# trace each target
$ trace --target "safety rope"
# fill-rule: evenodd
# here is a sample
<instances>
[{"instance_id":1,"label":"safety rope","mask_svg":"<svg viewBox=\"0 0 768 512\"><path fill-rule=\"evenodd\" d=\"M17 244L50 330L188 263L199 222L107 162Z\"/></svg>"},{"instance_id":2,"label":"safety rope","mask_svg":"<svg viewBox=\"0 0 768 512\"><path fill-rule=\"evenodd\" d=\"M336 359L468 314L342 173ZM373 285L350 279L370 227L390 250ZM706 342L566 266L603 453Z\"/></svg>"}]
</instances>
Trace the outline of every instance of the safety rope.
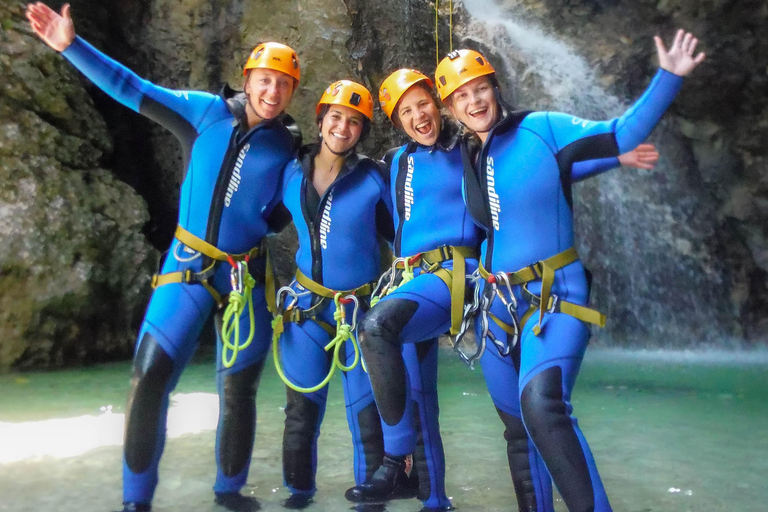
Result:
<instances>
[{"instance_id":1,"label":"safety rope","mask_svg":"<svg viewBox=\"0 0 768 512\"><path fill-rule=\"evenodd\" d=\"M440 59L439 46L439 0L435 0L435 32L436 54L436 64L439 64ZM452 0L449 0L449 52L453 52L452 33L452 17L453 11L452 4Z\"/></svg>"},{"instance_id":2,"label":"safety rope","mask_svg":"<svg viewBox=\"0 0 768 512\"><path fill-rule=\"evenodd\" d=\"M246 257L244 261L237 261L229 257L229 261L232 266L231 277L232 290L229 295L228 304L223 314L223 319L221 336L222 342L222 365L226 368L230 368L234 365L239 351L249 347L255 335L255 323L252 291L256 284L255 280L248 271L247 265L249 257ZM242 345L240 341L240 321L243 311L248 308L250 330L247 340ZM231 351L231 357L228 356L228 351Z\"/></svg>"},{"instance_id":3,"label":"safety rope","mask_svg":"<svg viewBox=\"0 0 768 512\"><path fill-rule=\"evenodd\" d=\"M321 382L311 387L301 387L292 382L286 375L280 363L279 346L279 339L283 329L283 320L281 315L275 317L272 323L273 329L272 352L276 370L281 379L289 388L301 393L313 393L323 388L333 376L337 367L345 373L355 368L361 359L358 343L353 333L356 327L357 317L357 312L359 308L359 301L353 294L345 296L339 291L333 296L335 308L333 315L336 325L336 336L323 348L327 352L333 349L333 356L329 372ZM352 342L355 355L352 363L348 366L344 365L340 356L341 349L348 340ZM346 318L346 310L344 304L354 303L352 324L348 324Z\"/></svg>"}]
</instances>

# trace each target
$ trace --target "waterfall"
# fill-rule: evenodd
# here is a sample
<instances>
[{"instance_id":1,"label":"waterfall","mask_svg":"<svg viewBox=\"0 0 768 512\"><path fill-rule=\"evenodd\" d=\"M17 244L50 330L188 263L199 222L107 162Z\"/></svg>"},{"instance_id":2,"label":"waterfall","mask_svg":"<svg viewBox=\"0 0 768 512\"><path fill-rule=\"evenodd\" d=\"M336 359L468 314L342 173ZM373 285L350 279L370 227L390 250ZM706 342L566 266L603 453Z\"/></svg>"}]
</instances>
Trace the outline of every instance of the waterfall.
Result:
<instances>
[{"instance_id":1,"label":"waterfall","mask_svg":"<svg viewBox=\"0 0 768 512\"><path fill-rule=\"evenodd\" d=\"M733 313L739 307L730 302L730 294L726 288L726 272L712 256L708 243L713 237L716 214L706 192L692 170L689 146L672 123L662 122L650 138L662 155L655 170L624 169L612 171L574 186L574 213L577 248L585 264L595 275L591 304L608 314L608 326L592 332L602 343L638 346L699 346L709 344L732 346L739 343L740 331ZM587 119L599 120L620 116L630 103L607 92L600 77L576 47L590 45L592 41L567 42L546 27L547 13L498 6L497 0L460 0L469 17L455 31L467 46L481 46L496 67L506 95L517 108L566 112ZM599 44L600 34L595 34L595 44Z\"/></svg>"}]
</instances>

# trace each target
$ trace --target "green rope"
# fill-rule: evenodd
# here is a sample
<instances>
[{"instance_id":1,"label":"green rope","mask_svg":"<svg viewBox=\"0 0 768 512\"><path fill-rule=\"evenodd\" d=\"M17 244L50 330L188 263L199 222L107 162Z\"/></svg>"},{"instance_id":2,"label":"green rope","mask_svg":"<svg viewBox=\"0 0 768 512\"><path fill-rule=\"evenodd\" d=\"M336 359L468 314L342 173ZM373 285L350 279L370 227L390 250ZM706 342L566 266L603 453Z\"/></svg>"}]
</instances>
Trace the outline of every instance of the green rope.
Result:
<instances>
[{"instance_id":1,"label":"green rope","mask_svg":"<svg viewBox=\"0 0 768 512\"><path fill-rule=\"evenodd\" d=\"M272 322L273 330L273 359L276 370L281 379L289 388L301 393L313 393L323 388L330 380L334 374L337 367L341 370L347 372L355 368L361 359L358 344L353 333L353 327L346 322L346 313L344 307L340 303L341 293L337 293L334 297L335 310L333 316L336 323L336 336L323 348L327 352L333 349L333 356L329 373L320 383L311 387L301 387L290 381L285 374L280 362L279 349L279 338L284 329L282 315L276 315ZM347 340L351 340L355 354L353 362L348 366L344 365L340 356L341 349Z\"/></svg>"},{"instance_id":2,"label":"green rope","mask_svg":"<svg viewBox=\"0 0 768 512\"><path fill-rule=\"evenodd\" d=\"M244 272L244 286L242 294L234 290L229 295L229 299L227 307L223 315L223 321L221 337L222 341L222 365L226 368L231 368L235 362L239 351L243 350L249 346L253 340L255 333L255 324L252 291L256 284L255 280L248 272ZM245 343L240 344L240 317L247 306L249 315L250 325L249 335ZM231 359L228 355L228 350L232 352Z\"/></svg>"}]
</instances>

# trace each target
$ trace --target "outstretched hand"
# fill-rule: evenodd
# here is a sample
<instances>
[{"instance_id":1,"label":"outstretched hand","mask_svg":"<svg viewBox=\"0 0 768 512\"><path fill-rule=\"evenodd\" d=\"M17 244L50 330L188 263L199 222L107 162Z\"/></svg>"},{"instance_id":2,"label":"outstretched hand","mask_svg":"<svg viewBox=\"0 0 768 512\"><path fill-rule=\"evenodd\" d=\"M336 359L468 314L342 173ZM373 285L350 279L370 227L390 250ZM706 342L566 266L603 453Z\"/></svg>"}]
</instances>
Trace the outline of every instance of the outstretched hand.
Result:
<instances>
[{"instance_id":1,"label":"outstretched hand","mask_svg":"<svg viewBox=\"0 0 768 512\"><path fill-rule=\"evenodd\" d=\"M632 167L649 170L654 168L660 155L653 144L641 144L631 151L623 154L618 157L621 166Z\"/></svg>"},{"instance_id":2,"label":"outstretched hand","mask_svg":"<svg viewBox=\"0 0 768 512\"><path fill-rule=\"evenodd\" d=\"M29 3L26 8L26 16L30 23L33 31L47 44L56 51L62 52L75 40L75 29L70 14L70 4L64 4L60 14L50 8L42 2Z\"/></svg>"},{"instance_id":3,"label":"outstretched hand","mask_svg":"<svg viewBox=\"0 0 768 512\"><path fill-rule=\"evenodd\" d=\"M654 35L654 40L656 44L660 67L679 76L686 76L699 64L704 61L706 55L702 52L695 57L693 55L698 39L691 34L679 29L669 50L667 51L660 37Z\"/></svg>"}]
</instances>

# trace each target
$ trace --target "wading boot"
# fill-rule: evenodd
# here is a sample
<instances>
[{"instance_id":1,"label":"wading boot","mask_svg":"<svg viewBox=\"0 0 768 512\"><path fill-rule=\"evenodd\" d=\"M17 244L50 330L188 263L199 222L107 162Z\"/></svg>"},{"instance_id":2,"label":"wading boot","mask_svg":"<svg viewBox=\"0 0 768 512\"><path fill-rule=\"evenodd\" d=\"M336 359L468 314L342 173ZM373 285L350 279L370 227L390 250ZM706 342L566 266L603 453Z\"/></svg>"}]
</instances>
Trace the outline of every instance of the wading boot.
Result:
<instances>
[{"instance_id":1,"label":"wading boot","mask_svg":"<svg viewBox=\"0 0 768 512\"><path fill-rule=\"evenodd\" d=\"M382 464L366 482L347 490L345 494L346 499L355 503L370 503L383 502L395 499L407 499L416 497L418 490L416 479L411 479L406 472L406 462L401 458L395 458L385 455Z\"/></svg>"},{"instance_id":2,"label":"wading boot","mask_svg":"<svg viewBox=\"0 0 768 512\"><path fill-rule=\"evenodd\" d=\"M215 503L233 512L254 512L260 510L261 507L259 502L256 498L244 496L238 492L227 492L225 493L215 493Z\"/></svg>"}]
</instances>

